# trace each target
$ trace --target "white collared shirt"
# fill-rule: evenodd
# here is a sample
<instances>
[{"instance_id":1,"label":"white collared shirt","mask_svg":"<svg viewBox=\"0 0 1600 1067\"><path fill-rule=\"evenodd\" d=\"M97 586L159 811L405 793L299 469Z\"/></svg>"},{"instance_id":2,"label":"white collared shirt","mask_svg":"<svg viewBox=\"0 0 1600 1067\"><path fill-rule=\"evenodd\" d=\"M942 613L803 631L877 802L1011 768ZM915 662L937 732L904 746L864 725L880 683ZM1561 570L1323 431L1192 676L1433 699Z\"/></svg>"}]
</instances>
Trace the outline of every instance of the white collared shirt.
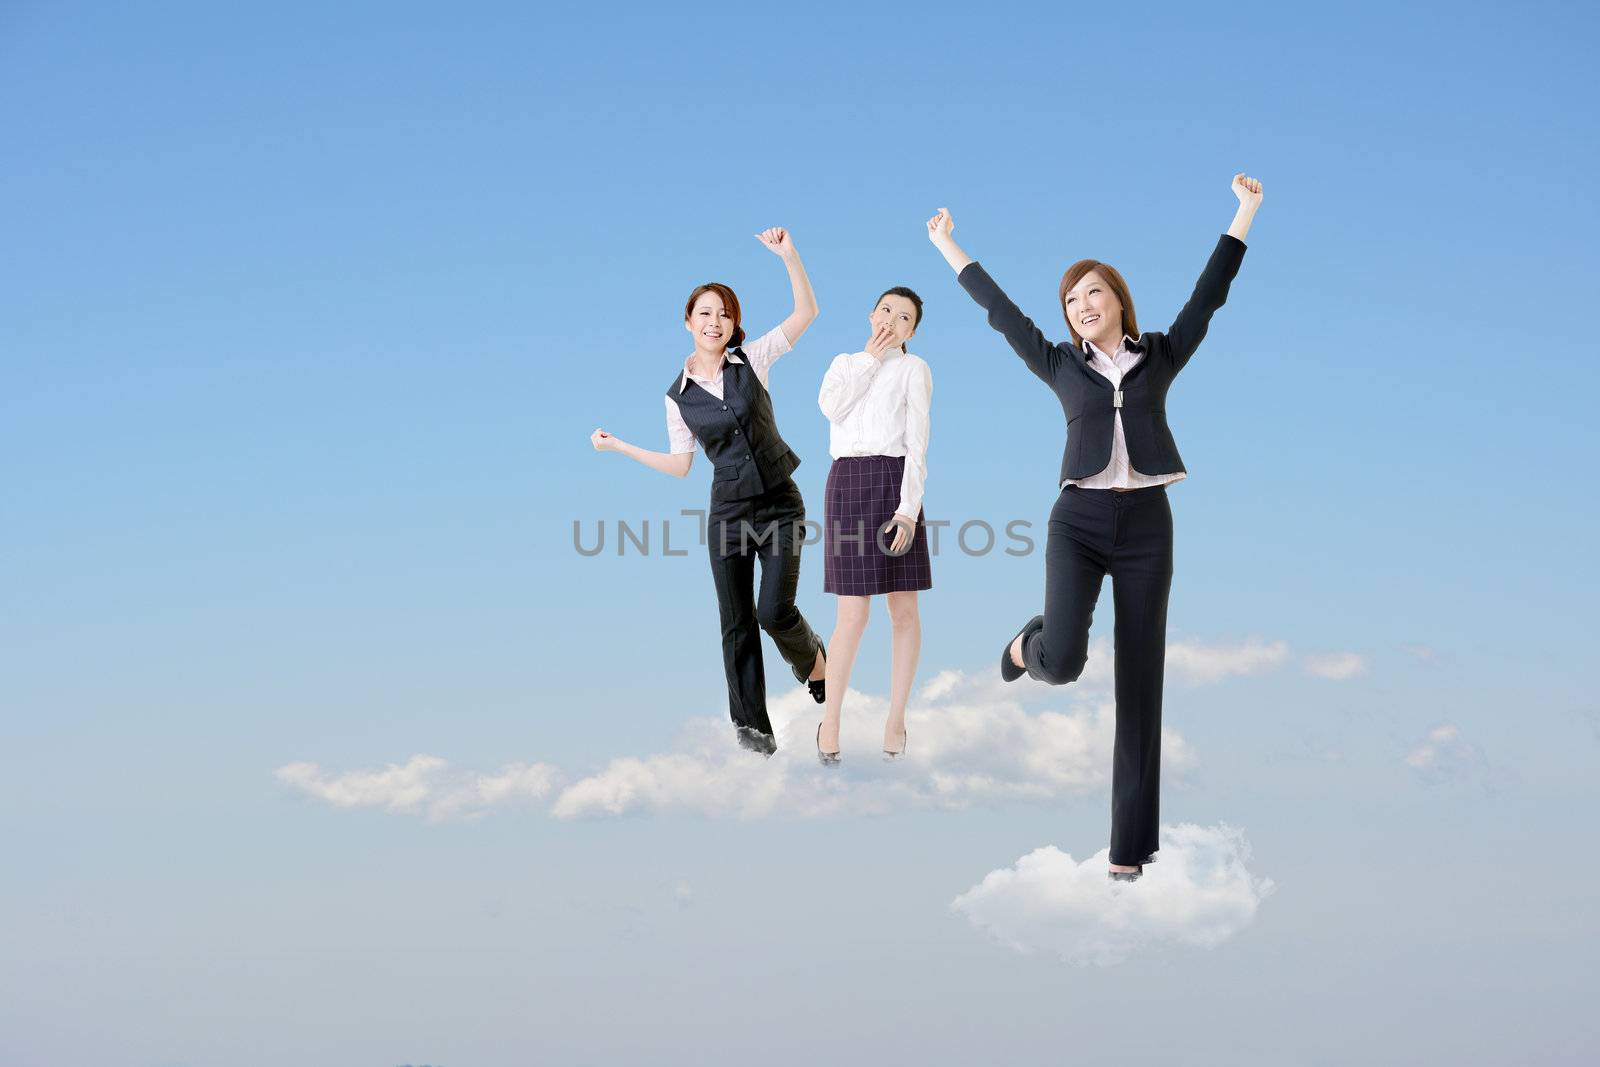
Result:
<instances>
[{"instance_id":1,"label":"white collared shirt","mask_svg":"<svg viewBox=\"0 0 1600 1067\"><path fill-rule=\"evenodd\" d=\"M837 355L823 379L818 404L830 421L830 454L834 459L863 456L906 457L897 513L914 520L921 509L926 479L926 456L929 440L932 381L930 368L923 359L895 348L887 353L881 361L867 352Z\"/></svg>"},{"instance_id":2,"label":"white collared shirt","mask_svg":"<svg viewBox=\"0 0 1600 1067\"><path fill-rule=\"evenodd\" d=\"M691 373L693 354L686 358L682 377L677 391L682 394L691 380L719 399L723 397L723 370L727 362L748 364L755 372L763 387L767 386L770 368L780 356L790 350L791 344L779 325L761 337L739 346L746 359L731 351L725 351L723 360L712 377L706 378ZM671 397L664 397L670 454L693 453L697 445L697 440L683 418L678 405Z\"/></svg>"},{"instance_id":3,"label":"white collared shirt","mask_svg":"<svg viewBox=\"0 0 1600 1067\"><path fill-rule=\"evenodd\" d=\"M1143 474L1133 469L1127 451L1121 411L1119 407L1115 412L1111 457L1104 471L1085 478L1063 480L1062 488L1069 484L1088 489L1129 489L1168 484L1187 477L1183 472L1154 475ZM1113 357L1108 357L1085 337L1083 344L1090 368L1108 379L1115 388L1120 390L1122 380L1143 358L1144 350L1135 350L1136 340L1125 335Z\"/></svg>"}]
</instances>

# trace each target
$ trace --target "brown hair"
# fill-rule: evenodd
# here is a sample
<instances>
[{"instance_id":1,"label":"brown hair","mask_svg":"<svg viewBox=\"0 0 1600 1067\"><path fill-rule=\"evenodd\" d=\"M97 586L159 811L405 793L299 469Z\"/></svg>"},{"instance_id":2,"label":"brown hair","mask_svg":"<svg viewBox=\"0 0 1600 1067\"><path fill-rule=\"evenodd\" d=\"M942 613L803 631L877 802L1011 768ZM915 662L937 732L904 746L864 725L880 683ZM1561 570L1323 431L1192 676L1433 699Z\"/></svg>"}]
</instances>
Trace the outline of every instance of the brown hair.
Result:
<instances>
[{"instance_id":1,"label":"brown hair","mask_svg":"<svg viewBox=\"0 0 1600 1067\"><path fill-rule=\"evenodd\" d=\"M684 317L687 322L699 297L709 292L714 293L722 300L725 309L731 316L735 324L733 333L724 348L740 346L745 338L741 324L741 312L738 298L730 287L718 282L709 282L696 287L690 295L686 303Z\"/></svg>"},{"instance_id":2,"label":"brown hair","mask_svg":"<svg viewBox=\"0 0 1600 1067\"><path fill-rule=\"evenodd\" d=\"M1119 272L1108 264L1092 259L1083 259L1071 265L1064 274L1060 285L1059 296L1063 314L1075 345L1081 346L1083 341L1066 308L1066 300L1069 292L1088 272L1095 271L1100 273L1123 307L1123 333L1137 340L1140 335L1136 320L1134 305L1127 284Z\"/></svg>"}]
</instances>

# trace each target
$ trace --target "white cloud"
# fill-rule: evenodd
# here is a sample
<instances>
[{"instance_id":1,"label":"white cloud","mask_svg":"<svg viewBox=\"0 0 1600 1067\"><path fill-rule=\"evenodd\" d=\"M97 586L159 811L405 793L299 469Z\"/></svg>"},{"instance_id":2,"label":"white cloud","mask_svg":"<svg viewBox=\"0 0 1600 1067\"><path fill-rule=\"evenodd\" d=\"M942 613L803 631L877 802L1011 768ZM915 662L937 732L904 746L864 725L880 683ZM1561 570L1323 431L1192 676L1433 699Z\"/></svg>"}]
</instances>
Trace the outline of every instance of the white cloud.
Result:
<instances>
[{"instance_id":1,"label":"white cloud","mask_svg":"<svg viewBox=\"0 0 1600 1067\"><path fill-rule=\"evenodd\" d=\"M1253 638L1237 644L1218 643L1210 644L1194 641L1180 640L1168 642L1165 661L1168 674L1193 686L1214 683L1229 677L1260 674L1282 666L1289 657L1288 644L1282 641L1268 642Z\"/></svg>"},{"instance_id":2,"label":"white cloud","mask_svg":"<svg viewBox=\"0 0 1600 1067\"><path fill-rule=\"evenodd\" d=\"M1496 790L1494 777L1483 751L1465 739L1459 726L1452 723L1444 723L1431 729L1425 737L1413 747L1405 757L1405 762L1414 769L1424 781L1439 782L1448 780L1465 781L1478 785L1491 794Z\"/></svg>"},{"instance_id":3,"label":"white cloud","mask_svg":"<svg viewBox=\"0 0 1600 1067\"><path fill-rule=\"evenodd\" d=\"M1430 646L1415 643L1402 646L1403 650L1418 659L1426 663L1436 663L1439 658L1437 651Z\"/></svg>"},{"instance_id":4,"label":"white cloud","mask_svg":"<svg viewBox=\"0 0 1600 1067\"><path fill-rule=\"evenodd\" d=\"M951 669L938 673L917 693L906 715L910 737L906 759L885 766L879 759L887 699L850 691L841 739L846 758L841 768L821 769L814 757L814 729L822 711L803 690L791 689L768 703L781 749L769 760L737 747L729 721L719 718L691 719L668 752L619 757L561 789L549 809L558 819L671 811L745 818L895 811L908 807L952 807L1011 799L1045 800L1104 789L1108 784L1115 722L1112 642L1097 638L1080 681L1069 687L1052 687L1026 679L1008 687L992 669L972 677ZM277 769L279 781L338 808L376 808L438 820L477 816L496 808L543 799L558 789L562 772L547 763L512 764L493 774L457 772L441 757L418 754L405 763L333 774L305 761ZM1168 641L1168 677L1198 685L1272 669L1288 659L1287 644L1250 639L1241 644ZM1177 776L1194 763L1193 753L1180 734L1163 729L1163 769ZM1025 710L1021 702L1050 703L1050 710Z\"/></svg>"},{"instance_id":5,"label":"white cloud","mask_svg":"<svg viewBox=\"0 0 1600 1067\"><path fill-rule=\"evenodd\" d=\"M1165 666L1168 680L1194 686L1213 684L1230 677L1262 674L1282 666L1289 660L1290 650L1285 641L1269 642L1254 638L1235 643L1220 642L1210 643L1169 637L1166 647ZM1104 637L1091 640L1084 670L1073 686L1078 691L1112 690L1114 686L1114 652L1112 642ZM1046 684L1025 677L1016 684L1027 689L1054 689Z\"/></svg>"},{"instance_id":6,"label":"white cloud","mask_svg":"<svg viewBox=\"0 0 1600 1067\"><path fill-rule=\"evenodd\" d=\"M639 757L629 756L612 759L601 772L571 784L555 799L551 813L562 819L588 815L621 815L638 811L685 810L706 814L738 814L748 817L769 814L785 792L784 771L792 760L782 752L770 761L736 746L732 725L699 718L685 725L676 751ZM785 737L783 743L792 749L796 739Z\"/></svg>"},{"instance_id":7,"label":"white cloud","mask_svg":"<svg viewBox=\"0 0 1600 1067\"><path fill-rule=\"evenodd\" d=\"M882 812L914 807L954 807L1005 799L1047 799L1099 790L1108 784L1116 713L1111 703L1029 714L997 677L970 678L955 671L943 671L916 693L907 712L908 746L903 760L885 765L880 756L887 699L852 691L847 696L841 739L843 762L838 768L822 768L815 759L815 728L822 710L800 689L768 702L780 748L769 760L736 747L730 723L707 718L691 721L671 752L616 758L599 771L568 786L555 800L551 813L562 819L666 811L745 818L833 815L850 812ZM1171 729L1163 730L1163 769L1177 775L1195 762L1187 743Z\"/></svg>"},{"instance_id":8,"label":"white cloud","mask_svg":"<svg viewBox=\"0 0 1600 1067\"><path fill-rule=\"evenodd\" d=\"M981 882L952 901L950 908L1003 944L1025 953L1041 950L1057 953L1066 962L1107 966L1137 953L1175 946L1213 948L1250 924L1261 902L1274 890L1272 881L1254 876L1245 867L1251 853L1241 831L1224 825L1213 827L1184 824L1162 827L1157 862L1145 866L1143 876L1134 883L1113 882L1107 878L1108 849L1079 862L1053 846L1044 846L1020 858L1014 866L992 871Z\"/></svg>"},{"instance_id":9,"label":"white cloud","mask_svg":"<svg viewBox=\"0 0 1600 1067\"><path fill-rule=\"evenodd\" d=\"M341 809L378 808L397 813L422 814L431 821L481 815L490 808L544 799L556 786L559 772L549 764L509 764L496 773L468 773L452 771L446 759L419 753L402 765L392 764L377 770L368 769L326 775L317 763L295 762L278 768L274 774L280 782Z\"/></svg>"},{"instance_id":10,"label":"white cloud","mask_svg":"<svg viewBox=\"0 0 1600 1067\"><path fill-rule=\"evenodd\" d=\"M1331 680L1346 680L1366 672L1368 662L1362 655L1352 652L1338 652L1320 655L1306 656L1303 662L1306 671L1315 676Z\"/></svg>"}]
</instances>

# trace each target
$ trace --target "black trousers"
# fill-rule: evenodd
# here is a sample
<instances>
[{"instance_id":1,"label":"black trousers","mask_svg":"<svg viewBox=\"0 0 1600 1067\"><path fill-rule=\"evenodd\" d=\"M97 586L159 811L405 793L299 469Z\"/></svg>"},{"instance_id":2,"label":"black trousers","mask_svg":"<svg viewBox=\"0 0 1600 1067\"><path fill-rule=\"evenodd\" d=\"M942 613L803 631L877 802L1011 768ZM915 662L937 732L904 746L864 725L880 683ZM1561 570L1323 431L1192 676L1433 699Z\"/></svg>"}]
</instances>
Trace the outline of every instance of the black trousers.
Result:
<instances>
[{"instance_id":1,"label":"black trousers","mask_svg":"<svg viewBox=\"0 0 1600 1067\"><path fill-rule=\"evenodd\" d=\"M789 478L753 500L711 503L707 521L707 540L719 604L724 664L728 687L730 716L734 723L770 736L774 732L768 715L760 631L765 630L799 680L809 677L823 643L795 606L805 505L797 485ZM759 595L755 593L755 568L760 567Z\"/></svg>"},{"instance_id":2,"label":"black trousers","mask_svg":"<svg viewBox=\"0 0 1600 1067\"><path fill-rule=\"evenodd\" d=\"M1111 864L1135 865L1157 849L1162 705L1167 609L1172 576L1173 534L1171 510L1164 485L1124 491L1064 488L1050 516L1046 552L1046 596L1043 628L1025 638L1022 656L1031 676L1053 685L1076 681L1086 664L1090 624L1105 574L1110 573L1113 583L1116 717L1112 785Z\"/></svg>"}]
</instances>

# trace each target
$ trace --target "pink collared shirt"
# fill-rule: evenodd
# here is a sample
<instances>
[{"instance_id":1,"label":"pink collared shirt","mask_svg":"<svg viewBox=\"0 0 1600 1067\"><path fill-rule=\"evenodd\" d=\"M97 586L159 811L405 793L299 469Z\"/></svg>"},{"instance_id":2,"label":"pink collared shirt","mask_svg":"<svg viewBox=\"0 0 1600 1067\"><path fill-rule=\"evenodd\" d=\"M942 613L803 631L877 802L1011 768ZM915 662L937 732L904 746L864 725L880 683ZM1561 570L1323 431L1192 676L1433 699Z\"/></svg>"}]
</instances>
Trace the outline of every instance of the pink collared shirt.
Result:
<instances>
[{"instance_id":1,"label":"pink collared shirt","mask_svg":"<svg viewBox=\"0 0 1600 1067\"><path fill-rule=\"evenodd\" d=\"M1154 475L1143 474L1133 469L1127 451L1120 407L1115 413L1111 455L1107 467L1097 474L1081 479L1068 479L1062 482L1063 489L1068 483L1087 489L1130 489L1169 484L1187 477L1183 472ZM1083 343L1090 367L1110 381L1114 388L1120 389L1123 377L1140 362L1145 354L1130 347L1136 340L1125 335L1113 357L1108 357L1086 338Z\"/></svg>"},{"instance_id":2,"label":"pink collared shirt","mask_svg":"<svg viewBox=\"0 0 1600 1067\"><path fill-rule=\"evenodd\" d=\"M740 347L763 387L767 386L770 367L782 355L790 350L791 344L779 325L755 341L748 341ZM696 439L684 420L678 405L671 397L664 397L670 454L693 453L697 445ZM723 398L723 370L727 362L745 364L736 353L727 350L713 377L704 378L691 372L693 356L687 357L678 392L685 390L691 380L719 399Z\"/></svg>"}]
</instances>

